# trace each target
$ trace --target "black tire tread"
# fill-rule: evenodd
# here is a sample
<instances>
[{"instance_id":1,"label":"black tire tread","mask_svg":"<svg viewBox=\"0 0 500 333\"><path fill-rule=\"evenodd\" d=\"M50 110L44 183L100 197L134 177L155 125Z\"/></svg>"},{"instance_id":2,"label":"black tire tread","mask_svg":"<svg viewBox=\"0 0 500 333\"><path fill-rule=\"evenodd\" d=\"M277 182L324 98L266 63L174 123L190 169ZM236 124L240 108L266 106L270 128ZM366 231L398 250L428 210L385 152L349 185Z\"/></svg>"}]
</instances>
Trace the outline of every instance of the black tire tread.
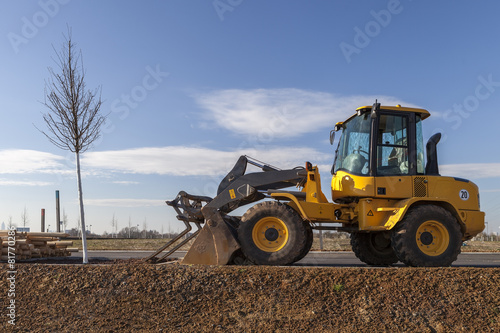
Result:
<instances>
[{"instance_id":1,"label":"black tire tread","mask_svg":"<svg viewBox=\"0 0 500 333\"><path fill-rule=\"evenodd\" d=\"M375 235L372 233L351 233L350 243L353 251L357 258L363 262L369 265L376 266L388 266L398 262L399 260L394 251L390 251L390 253L386 254L381 254L374 251L370 246L371 238Z\"/></svg>"},{"instance_id":2,"label":"black tire tread","mask_svg":"<svg viewBox=\"0 0 500 333\"><path fill-rule=\"evenodd\" d=\"M258 265L288 265L298 260L304 252L308 245L307 228L307 222L304 222L295 210L289 206L275 201L264 201L253 206L242 216L240 225L238 229L238 236L242 250L246 257L252 262ZM286 223L289 230L289 241L282 249L276 252L266 252L259 249L254 243L252 237L252 230L254 225L262 218L268 216L273 216L279 218Z\"/></svg>"},{"instance_id":3,"label":"black tire tread","mask_svg":"<svg viewBox=\"0 0 500 333\"><path fill-rule=\"evenodd\" d=\"M308 222L304 222L307 234L307 239L306 244L302 252L299 256L299 257L294 260L294 262L296 262L304 258L309 252L313 244L314 238L313 231L309 223Z\"/></svg>"},{"instance_id":4,"label":"black tire tread","mask_svg":"<svg viewBox=\"0 0 500 333\"><path fill-rule=\"evenodd\" d=\"M428 204L429 205L421 205L410 209L402 220L397 224L393 230L391 239L393 248L399 260L409 266L422 267L443 267L450 266L457 258L461 251L462 237L462 233L457 220L449 211L440 206ZM435 257L425 255L419 250L415 239L415 235L412 231L416 231L421 222L424 222L431 218L440 222L447 227L450 238L450 245L444 253ZM425 216L431 216L429 219Z\"/></svg>"}]
</instances>

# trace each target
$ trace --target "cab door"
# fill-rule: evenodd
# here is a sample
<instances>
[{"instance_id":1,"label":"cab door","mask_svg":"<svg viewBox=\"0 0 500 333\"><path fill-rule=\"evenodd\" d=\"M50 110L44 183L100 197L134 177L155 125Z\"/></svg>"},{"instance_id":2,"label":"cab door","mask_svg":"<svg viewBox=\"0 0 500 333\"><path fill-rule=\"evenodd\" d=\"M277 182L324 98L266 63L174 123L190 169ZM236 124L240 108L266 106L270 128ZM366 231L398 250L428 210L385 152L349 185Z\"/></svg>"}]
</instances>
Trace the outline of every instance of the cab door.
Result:
<instances>
[{"instance_id":1,"label":"cab door","mask_svg":"<svg viewBox=\"0 0 500 333\"><path fill-rule=\"evenodd\" d=\"M383 113L381 112L378 117L378 124L375 125L376 130L375 137L376 143L372 146L375 150L376 155L374 168L376 177L375 182L375 196L379 198L397 199L408 198L412 197L413 185L413 180L411 175L414 169L411 153L415 151L410 144L415 142L410 138L414 131L410 129L410 119L413 114L399 113Z\"/></svg>"}]
</instances>

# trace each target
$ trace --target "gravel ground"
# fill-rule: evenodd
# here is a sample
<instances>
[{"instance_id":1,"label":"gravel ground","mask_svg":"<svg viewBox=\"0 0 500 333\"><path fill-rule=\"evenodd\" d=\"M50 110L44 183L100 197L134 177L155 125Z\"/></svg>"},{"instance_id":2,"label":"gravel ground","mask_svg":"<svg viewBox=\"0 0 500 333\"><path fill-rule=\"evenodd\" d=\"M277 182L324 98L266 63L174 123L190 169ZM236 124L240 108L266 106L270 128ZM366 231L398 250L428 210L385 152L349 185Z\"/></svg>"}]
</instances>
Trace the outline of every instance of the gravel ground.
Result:
<instances>
[{"instance_id":1,"label":"gravel ground","mask_svg":"<svg viewBox=\"0 0 500 333\"><path fill-rule=\"evenodd\" d=\"M322 268L243 266L184 266L174 263L154 265L135 260L83 265L68 265L63 261L56 264L16 263L15 284L15 297L8 296L10 283L7 264L0 264L0 305L2 310L0 332L217 332L397 332L402 331L425 332L500 332L500 268ZM7 306L15 299L15 326L10 325Z\"/></svg>"}]
</instances>

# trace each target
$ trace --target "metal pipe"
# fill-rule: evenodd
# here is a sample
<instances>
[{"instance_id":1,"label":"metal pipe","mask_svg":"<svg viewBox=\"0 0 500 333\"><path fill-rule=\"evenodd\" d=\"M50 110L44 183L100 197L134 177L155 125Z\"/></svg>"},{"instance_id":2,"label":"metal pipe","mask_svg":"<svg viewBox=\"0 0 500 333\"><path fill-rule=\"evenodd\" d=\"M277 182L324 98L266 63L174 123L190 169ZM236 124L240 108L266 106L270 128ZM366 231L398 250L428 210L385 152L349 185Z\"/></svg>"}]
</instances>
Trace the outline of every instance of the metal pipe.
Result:
<instances>
[{"instance_id":1,"label":"metal pipe","mask_svg":"<svg viewBox=\"0 0 500 333\"><path fill-rule=\"evenodd\" d=\"M41 211L41 232L44 232L45 228L45 209L42 208Z\"/></svg>"}]
</instances>

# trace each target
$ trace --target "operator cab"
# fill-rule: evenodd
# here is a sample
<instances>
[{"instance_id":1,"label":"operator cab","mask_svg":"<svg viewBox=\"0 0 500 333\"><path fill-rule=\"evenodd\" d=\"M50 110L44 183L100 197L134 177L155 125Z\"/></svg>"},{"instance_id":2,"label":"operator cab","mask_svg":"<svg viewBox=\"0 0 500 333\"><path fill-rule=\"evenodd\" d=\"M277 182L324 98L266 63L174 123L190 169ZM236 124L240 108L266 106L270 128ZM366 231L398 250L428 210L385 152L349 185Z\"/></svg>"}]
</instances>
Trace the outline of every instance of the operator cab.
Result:
<instances>
[{"instance_id":1,"label":"operator cab","mask_svg":"<svg viewBox=\"0 0 500 333\"><path fill-rule=\"evenodd\" d=\"M381 106L376 102L372 107L364 106L357 109L355 114L342 123L337 123L331 135L332 142L335 131L343 130L339 141L332 170L332 199L344 202L350 202L359 198L377 198L398 199L409 198L415 196L427 196L427 175L438 175L437 158L435 146L440 139L433 136L427 146L427 168L425 163L422 129L422 121L431 115L427 110L397 106Z\"/></svg>"},{"instance_id":2,"label":"operator cab","mask_svg":"<svg viewBox=\"0 0 500 333\"><path fill-rule=\"evenodd\" d=\"M394 107L382 106L378 102L372 107L365 106L357 109L357 113L342 123L336 123L335 131L342 129L342 134L336 152L335 162L332 168L332 174L342 171L356 176L388 176L421 175L425 174L425 163L422 130L422 120L430 116L429 112L423 109L405 108L399 105Z\"/></svg>"}]
</instances>

